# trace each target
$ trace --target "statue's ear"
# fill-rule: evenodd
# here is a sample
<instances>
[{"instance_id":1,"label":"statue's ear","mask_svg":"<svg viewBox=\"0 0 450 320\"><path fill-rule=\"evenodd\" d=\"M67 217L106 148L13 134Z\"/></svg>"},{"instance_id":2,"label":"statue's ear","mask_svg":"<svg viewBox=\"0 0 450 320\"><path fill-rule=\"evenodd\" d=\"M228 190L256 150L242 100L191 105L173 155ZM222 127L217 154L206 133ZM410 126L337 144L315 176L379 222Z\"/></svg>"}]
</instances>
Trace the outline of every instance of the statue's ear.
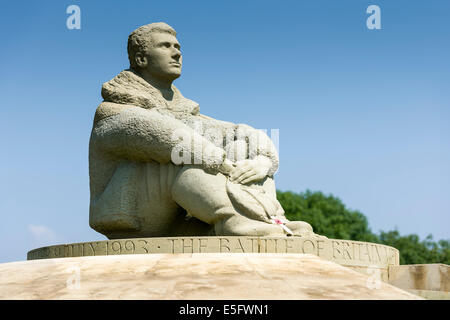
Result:
<instances>
[{"instance_id":1,"label":"statue's ear","mask_svg":"<svg viewBox=\"0 0 450 320\"><path fill-rule=\"evenodd\" d=\"M147 67L148 62L146 57L145 56L142 52L137 52L134 58L137 66L141 68L143 68Z\"/></svg>"}]
</instances>

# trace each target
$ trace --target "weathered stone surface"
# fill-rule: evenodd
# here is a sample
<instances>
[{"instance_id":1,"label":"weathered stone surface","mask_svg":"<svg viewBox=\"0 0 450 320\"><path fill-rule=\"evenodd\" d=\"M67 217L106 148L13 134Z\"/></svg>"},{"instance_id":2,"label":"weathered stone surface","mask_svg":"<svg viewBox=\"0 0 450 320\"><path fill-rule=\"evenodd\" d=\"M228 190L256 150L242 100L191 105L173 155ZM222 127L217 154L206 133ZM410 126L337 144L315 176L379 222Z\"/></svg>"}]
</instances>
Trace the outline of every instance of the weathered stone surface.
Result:
<instances>
[{"instance_id":1,"label":"weathered stone surface","mask_svg":"<svg viewBox=\"0 0 450 320\"><path fill-rule=\"evenodd\" d=\"M355 271L356 271L365 275L367 275L377 279L380 279L385 282L388 283L389 276L388 271L388 267L390 266L381 266L372 264L368 265L364 265L362 264L359 266L352 264L351 265L343 263L340 263L340 264L348 267Z\"/></svg>"},{"instance_id":2,"label":"weathered stone surface","mask_svg":"<svg viewBox=\"0 0 450 320\"><path fill-rule=\"evenodd\" d=\"M283 254L195 253L193 254L173 254L129 255L37 260L0 264L0 299L389 299L421 299L419 297L382 282L374 283L369 277L337 264L309 254Z\"/></svg>"},{"instance_id":3,"label":"weathered stone surface","mask_svg":"<svg viewBox=\"0 0 450 320\"><path fill-rule=\"evenodd\" d=\"M417 290L439 291L448 292L450 291L450 266L445 264L417 264L413 265L389 266L389 283L404 289Z\"/></svg>"},{"instance_id":4,"label":"weathered stone surface","mask_svg":"<svg viewBox=\"0 0 450 320\"><path fill-rule=\"evenodd\" d=\"M442 291L422 290L414 290L408 289L404 291L407 291L411 293L424 298L428 300L450 300L450 292L446 291Z\"/></svg>"}]
</instances>

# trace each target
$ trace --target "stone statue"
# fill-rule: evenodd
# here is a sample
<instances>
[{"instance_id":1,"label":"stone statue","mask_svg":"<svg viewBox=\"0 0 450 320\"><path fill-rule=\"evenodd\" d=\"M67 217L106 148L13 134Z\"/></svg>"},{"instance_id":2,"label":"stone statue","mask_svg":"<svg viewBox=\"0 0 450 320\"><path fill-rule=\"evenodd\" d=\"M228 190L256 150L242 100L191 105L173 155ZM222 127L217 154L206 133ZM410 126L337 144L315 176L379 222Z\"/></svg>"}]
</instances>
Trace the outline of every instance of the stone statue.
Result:
<instances>
[{"instance_id":1,"label":"stone statue","mask_svg":"<svg viewBox=\"0 0 450 320\"><path fill-rule=\"evenodd\" d=\"M165 23L153 23L142 26L131 33L128 39L128 52L130 67L103 85L101 94L104 100L97 108L90 140L89 161L91 199L90 204L90 226L110 239L125 238L173 236L281 236L285 235L314 236L313 230L308 223L299 221L288 221L281 206L277 200L273 175L278 167L278 154L272 142L266 134L247 125L220 121L201 114L197 103L184 97L172 82L181 75L182 57L175 30Z\"/></svg>"}]
</instances>

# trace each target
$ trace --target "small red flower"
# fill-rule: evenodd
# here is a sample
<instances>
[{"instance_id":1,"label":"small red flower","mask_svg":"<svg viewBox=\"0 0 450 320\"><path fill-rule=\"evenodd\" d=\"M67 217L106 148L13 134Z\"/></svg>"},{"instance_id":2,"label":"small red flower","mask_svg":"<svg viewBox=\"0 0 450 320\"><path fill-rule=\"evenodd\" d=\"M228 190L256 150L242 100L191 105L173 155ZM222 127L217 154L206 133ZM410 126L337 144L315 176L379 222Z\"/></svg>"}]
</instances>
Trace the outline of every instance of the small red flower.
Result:
<instances>
[{"instance_id":1,"label":"small red flower","mask_svg":"<svg viewBox=\"0 0 450 320\"><path fill-rule=\"evenodd\" d=\"M274 222L277 224L283 224L283 222L282 221L278 219L274 219Z\"/></svg>"}]
</instances>

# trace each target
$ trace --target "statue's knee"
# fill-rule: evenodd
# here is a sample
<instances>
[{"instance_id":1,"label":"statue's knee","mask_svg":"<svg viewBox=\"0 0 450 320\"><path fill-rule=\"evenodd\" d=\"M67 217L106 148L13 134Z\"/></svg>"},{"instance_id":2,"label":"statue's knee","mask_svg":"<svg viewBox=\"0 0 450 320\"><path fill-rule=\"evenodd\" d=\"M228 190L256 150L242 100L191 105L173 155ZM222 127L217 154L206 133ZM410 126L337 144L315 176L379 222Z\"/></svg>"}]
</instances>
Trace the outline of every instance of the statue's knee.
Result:
<instances>
[{"instance_id":1,"label":"statue's knee","mask_svg":"<svg viewBox=\"0 0 450 320\"><path fill-rule=\"evenodd\" d=\"M177 176L171 190L173 199L176 203L187 211L191 215L209 224L213 224L224 216L236 213L227 196L225 185L225 177L223 176L209 174L198 168L187 167L182 169Z\"/></svg>"},{"instance_id":2,"label":"statue's knee","mask_svg":"<svg viewBox=\"0 0 450 320\"><path fill-rule=\"evenodd\" d=\"M207 173L201 168L187 166L181 169L176 178L172 187L172 193L175 199L180 196L182 197L186 194L199 197L206 197L210 199L214 199L215 202L219 201L219 198L223 198L226 193L225 182L226 184L226 177L219 173L219 174L214 175Z\"/></svg>"},{"instance_id":3,"label":"statue's knee","mask_svg":"<svg viewBox=\"0 0 450 320\"><path fill-rule=\"evenodd\" d=\"M195 188L195 183L197 180L197 183L202 179L200 178L202 169L189 167L185 166L178 173L176 177L172 186L171 191L173 199L177 199L182 198L189 193Z\"/></svg>"}]
</instances>

